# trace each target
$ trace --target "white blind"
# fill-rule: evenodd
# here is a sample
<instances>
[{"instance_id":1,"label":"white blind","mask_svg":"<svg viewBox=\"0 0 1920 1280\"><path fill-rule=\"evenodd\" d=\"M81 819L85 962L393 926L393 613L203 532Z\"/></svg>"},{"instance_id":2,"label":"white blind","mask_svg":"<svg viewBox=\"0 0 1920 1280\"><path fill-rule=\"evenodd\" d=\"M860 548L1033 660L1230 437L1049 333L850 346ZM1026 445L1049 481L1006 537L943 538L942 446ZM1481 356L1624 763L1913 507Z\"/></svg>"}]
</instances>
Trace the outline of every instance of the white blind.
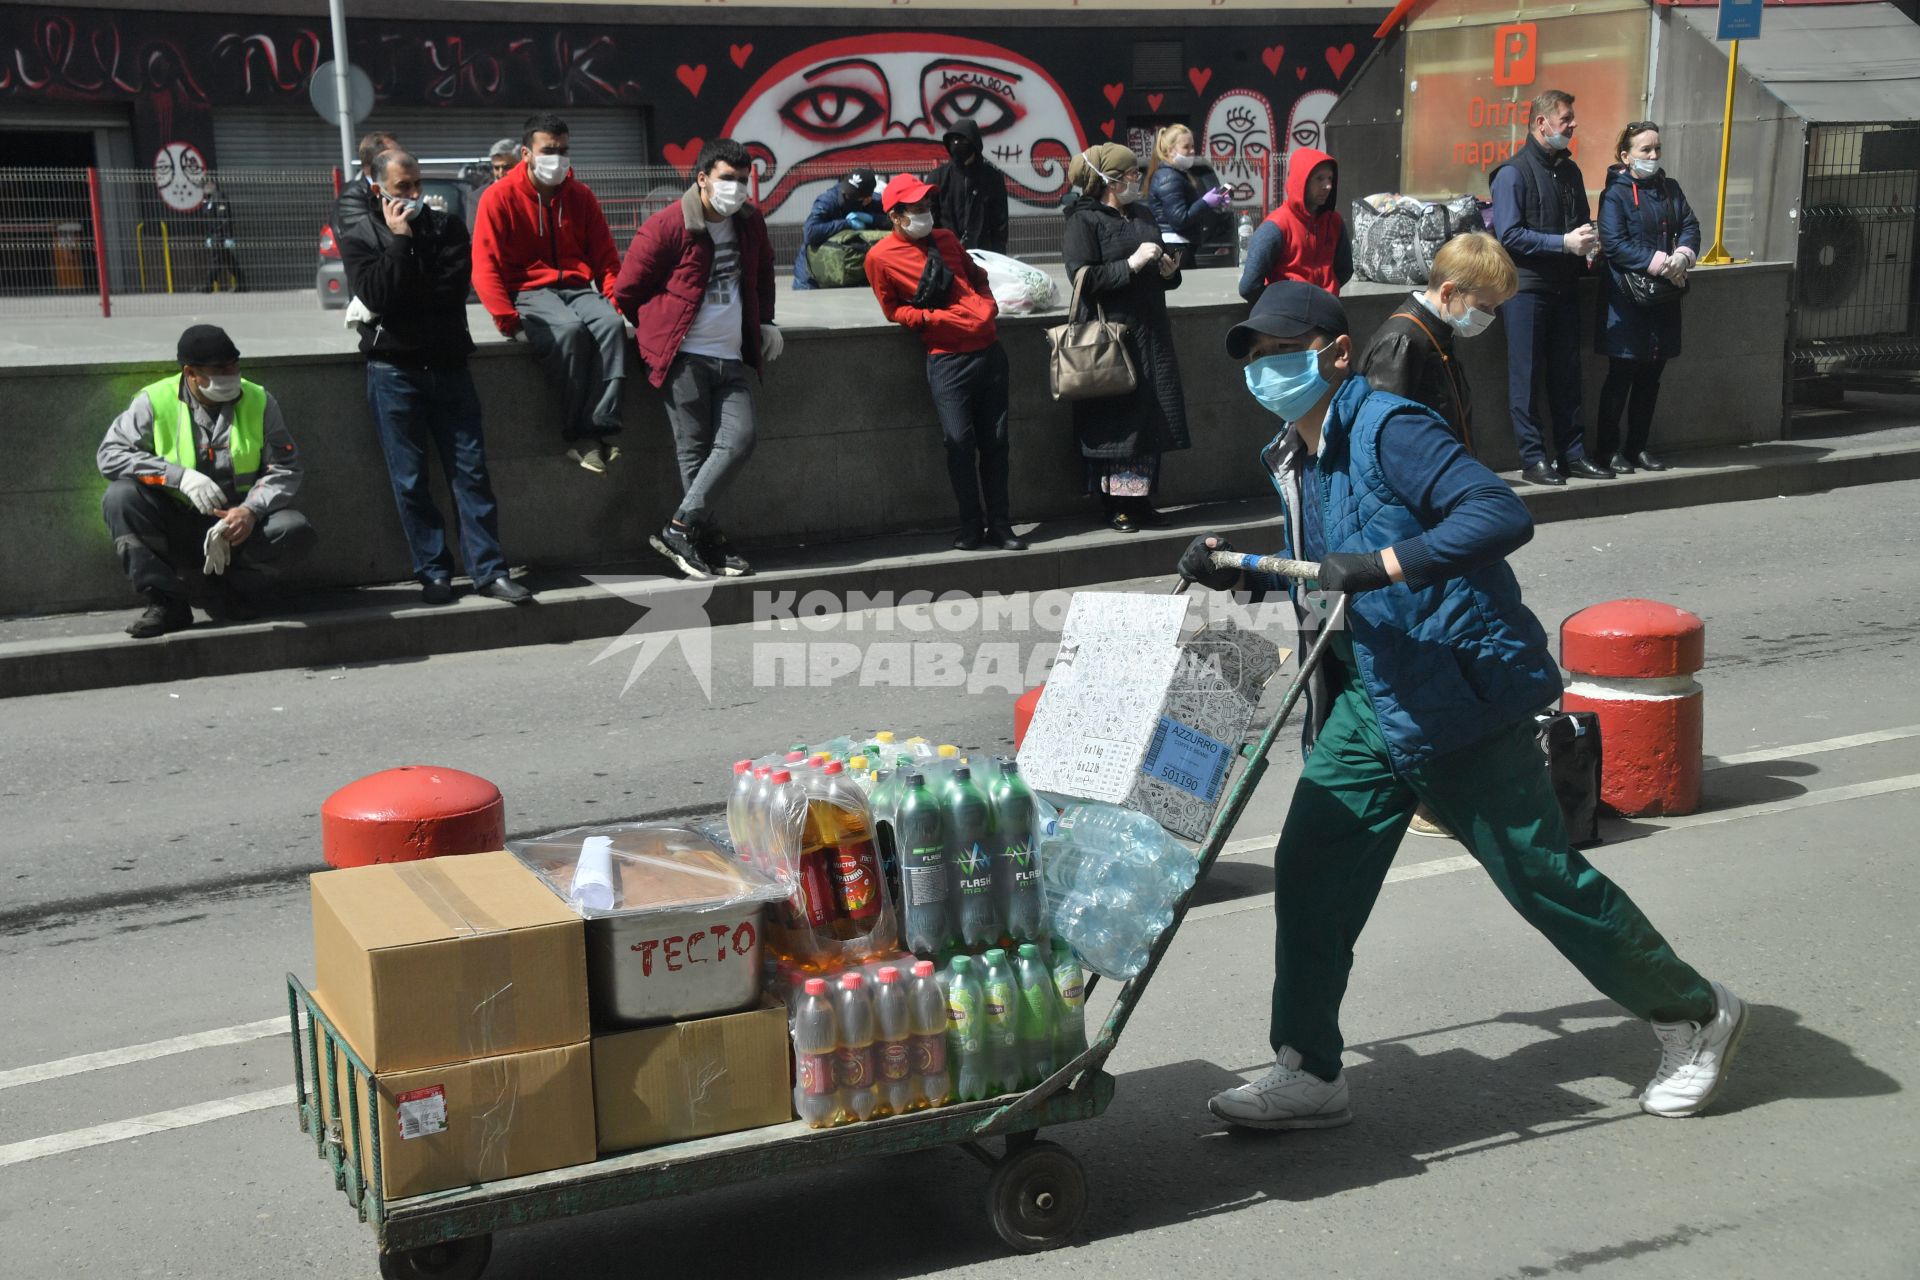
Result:
<instances>
[{"instance_id":1,"label":"white blind","mask_svg":"<svg viewBox=\"0 0 1920 1280\"><path fill-rule=\"evenodd\" d=\"M219 168L265 168L288 169L329 168L339 162L338 131L309 108L268 109L251 107L214 110L216 161ZM414 154L427 158L484 157L493 143L504 136L518 140L530 111L523 109L378 108L355 131L354 138L375 130L391 131ZM633 108L576 108L560 113L570 127L572 159L580 167L646 164L648 152L643 112Z\"/></svg>"}]
</instances>

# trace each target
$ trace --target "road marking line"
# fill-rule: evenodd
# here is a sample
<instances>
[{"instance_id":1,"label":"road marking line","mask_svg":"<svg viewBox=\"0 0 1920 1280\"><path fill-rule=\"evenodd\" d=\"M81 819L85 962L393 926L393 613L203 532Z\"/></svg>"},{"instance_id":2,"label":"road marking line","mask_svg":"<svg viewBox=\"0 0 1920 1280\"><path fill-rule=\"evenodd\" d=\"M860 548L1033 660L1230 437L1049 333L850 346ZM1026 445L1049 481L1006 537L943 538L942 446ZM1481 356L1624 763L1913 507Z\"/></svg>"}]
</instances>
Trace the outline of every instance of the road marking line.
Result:
<instances>
[{"instance_id":1,"label":"road marking line","mask_svg":"<svg viewBox=\"0 0 1920 1280\"><path fill-rule=\"evenodd\" d=\"M1920 788L1920 772L1901 776L1812 791L1788 799L1723 810L1715 810L1658 820L1640 820L1663 830L1677 830L1787 812L1855 799L1896 793Z\"/></svg>"},{"instance_id":2,"label":"road marking line","mask_svg":"<svg viewBox=\"0 0 1920 1280\"><path fill-rule=\"evenodd\" d=\"M207 1048L238 1044L287 1033L290 1025L285 1015L251 1023L221 1028L120 1048L79 1055L58 1060L0 1071L0 1090Z\"/></svg>"},{"instance_id":3,"label":"road marking line","mask_svg":"<svg viewBox=\"0 0 1920 1280\"><path fill-rule=\"evenodd\" d=\"M0 1146L0 1168L37 1159L183 1128L280 1106L293 1106L295 1098L293 1085L287 1084L265 1090L154 1113L123 1121L113 1122Z\"/></svg>"},{"instance_id":4,"label":"road marking line","mask_svg":"<svg viewBox=\"0 0 1920 1280\"><path fill-rule=\"evenodd\" d=\"M1866 732L1793 745L1762 749L1715 758L1705 766L1708 771L1740 764L1770 762L1899 740L1920 736L1920 724L1891 729Z\"/></svg>"}]
</instances>

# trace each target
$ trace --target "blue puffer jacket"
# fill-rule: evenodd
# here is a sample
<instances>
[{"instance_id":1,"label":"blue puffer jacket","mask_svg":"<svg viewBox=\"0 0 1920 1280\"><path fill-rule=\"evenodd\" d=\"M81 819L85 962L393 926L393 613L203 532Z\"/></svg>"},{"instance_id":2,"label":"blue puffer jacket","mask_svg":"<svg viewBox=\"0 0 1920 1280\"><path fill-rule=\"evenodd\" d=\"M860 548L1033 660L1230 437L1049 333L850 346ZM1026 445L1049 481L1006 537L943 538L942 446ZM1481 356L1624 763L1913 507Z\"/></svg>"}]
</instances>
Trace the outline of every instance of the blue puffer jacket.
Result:
<instances>
[{"instance_id":1,"label":"blue puffer jacket","mask_svg":"<svg viewBox=\"0 0 1920 1280\"><path fill-rule=\"evenodd\" d=\"M793 289L812 289L817 287L807 260L808 248L822 246L833 234L851 229L886 230L890 225L877 198L869 200L864 206L846 207L837 184L816 198L803 225L802 243L796 255L793 273ZM847 220L850 213L865 213L871 221L865 228L853 228Z\"/></svg>"},{"instance_id":2,"label":"blue puffer jacket","mask_svg":"<svg viewBox=\"0 0 1920 1280\"><path fill-rule=\"evenodd\" d=\"M1544 629L1523 602L1515 576L1503 559L1418 589L1402 583L1350 597L1349 626L1359 668L1397 774L1530 718L1558 698L1563 687ZM1329 551L1377 551L1415 538L1427 531L1387 483L1379 461L1380 431L1394 414L1432 415L1429 409L1372 388L1357 375L1342 385L1327 413L1318 464L1307 458L1291 430L1268 446L1262 455L1286 508L1284 540L1288 557L1302 544L1300 483L1320 484L1324 548ZM1319 680L1309 685L1308 743L1331 711L1333 691ZM1302 614L1302 652L1327 603L1295 594Z\"/></svg>"},{"instance_id":3,"label":"blue puffer jacket","mask_svg":"<svg viewBox=\"0 0 1920 1280\"><path fill-rule=\"evenodd\" d=\"M1158 166L1152 177L1148 194L1148 205L1163 233L1177 234L1196 244L1211 244L1223 239L1231 232L1232 212L1224 206L1217 210L1206 204L1201 197L1219 184L1212 168L1197 162L1190 170L1183 172L1168 165Z\"/></svg>"},{"instance_id":4,"label":"blue puffer jacket","mask_svg":"<svg viewBox=\"0 0 1920 1280\"><path fill-rule=\"evenodd\" d=\"M1599 321L1595 338L1595 352L1612 358L1643 361L1670 359L1681 354L1681 316L1685 299L1654 307L1638 307L1625 294L1618 281L1619 274L1646 274L1655 254L1686 245L1698 256L1701 246L1701 227L1678 184L1660 172L1646 180L1635 179L1624 165L1610 168L1596 219L1609 270L1603 272Z\"/></svg>"}]
</instances>

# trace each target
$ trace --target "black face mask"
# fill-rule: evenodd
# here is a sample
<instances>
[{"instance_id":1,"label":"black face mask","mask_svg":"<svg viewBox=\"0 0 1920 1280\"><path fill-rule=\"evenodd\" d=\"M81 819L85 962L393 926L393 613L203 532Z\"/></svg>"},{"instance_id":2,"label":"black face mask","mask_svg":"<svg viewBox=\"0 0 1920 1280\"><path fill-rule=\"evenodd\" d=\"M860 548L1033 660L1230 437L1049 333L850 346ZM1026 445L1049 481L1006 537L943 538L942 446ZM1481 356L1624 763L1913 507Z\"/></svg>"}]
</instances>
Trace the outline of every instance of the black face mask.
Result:
<instances>
[{"instance_id":1,"label":"black face mask","mask_svg":"<svg viewBox=\"0 0 1920 1280\"><path fill-rule=\"evenodd\" d=\"M957 141L948 145L949 154L956 163L965 164L969 163L978 156L979 151L971 142Z\"/></svg>"}]
</instances>

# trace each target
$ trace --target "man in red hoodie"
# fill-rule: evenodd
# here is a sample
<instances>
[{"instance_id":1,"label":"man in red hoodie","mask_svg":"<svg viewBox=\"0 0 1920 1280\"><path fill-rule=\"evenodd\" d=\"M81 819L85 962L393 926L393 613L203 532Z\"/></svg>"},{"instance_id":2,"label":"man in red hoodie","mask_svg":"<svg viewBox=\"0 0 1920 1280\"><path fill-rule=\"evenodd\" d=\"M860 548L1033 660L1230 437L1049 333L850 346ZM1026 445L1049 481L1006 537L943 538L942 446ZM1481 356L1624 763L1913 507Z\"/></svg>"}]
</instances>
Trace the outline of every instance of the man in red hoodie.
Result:
<instances>
[{"instance_id":1,"label":"man in red hoodie","mask_svg":"<svg viewBox=\"0 0 1920 1280\"><path fill-rule=\"evenodd\" d=\"M927 375L945 442L949 475L960 514L952 545L958 550L975 550L984 542L1006 550L1026 550L1027 544L1013 530L1009 515L1008 360L997 340L996 307L985 270L972 260L953 231L934 227L935 187L908 173L891 179L882 193L882 205L892 223L894 233L870 247L864 268L885 318L917 335L927 351Z\"/></svg>"},{"instance_id":2,"label":"man in red hoodie","mask_svg":"<svg viewBox=\"0 0 1920 1280\"><path fill-rule=\"evenodd\" d=\"M599 475L618 452L611 439L620 432L625 358L625 328L609 302L621 260L595 195L571 176L568 125L556 115L544 112L527 120L521 150L523 163L482 192L472 239L473 285L499 332L508 338L524 331L548 379L562 397L567 457Z\"/></svg>"},{"instance_id":3,"label":"man in red hoodie","mask_svg":"<svg viewBox=\"0 0 1920 1280\"><path fill-rule=\"evenodd\" d=\"M1352 247L1344 219L1337 208L1337 163L1325 152L1301 146L1287 157L1286 200L1257 227L1249 242L1239 286L1240 295L1250 303L1256 301L1267 286L1282 280L1302 280L1335 294L1353 276Z\"/></svg>"}]
</instances>

